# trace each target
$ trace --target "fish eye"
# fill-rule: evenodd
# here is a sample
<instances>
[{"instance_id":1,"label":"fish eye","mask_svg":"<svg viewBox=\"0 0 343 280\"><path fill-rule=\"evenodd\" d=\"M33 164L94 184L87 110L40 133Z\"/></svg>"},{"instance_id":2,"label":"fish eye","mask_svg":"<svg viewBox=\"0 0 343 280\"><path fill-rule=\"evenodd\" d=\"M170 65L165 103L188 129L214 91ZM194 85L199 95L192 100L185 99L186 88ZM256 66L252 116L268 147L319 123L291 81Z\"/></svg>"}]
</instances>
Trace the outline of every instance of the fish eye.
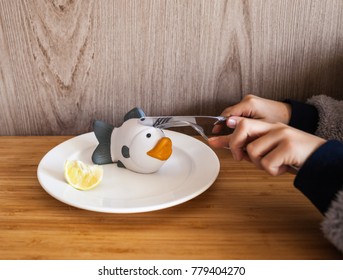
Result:
<instances>
[{"instance_id":1,"label":"fish eye","mask_svg":"<svg viewBox=\"0 0 343 280\"><path fill-rule=\"evenodd\" d=\"M152 137L151 136L151 133L147 133L146 136L148 138Z\"/></svg>"}]
</instances>

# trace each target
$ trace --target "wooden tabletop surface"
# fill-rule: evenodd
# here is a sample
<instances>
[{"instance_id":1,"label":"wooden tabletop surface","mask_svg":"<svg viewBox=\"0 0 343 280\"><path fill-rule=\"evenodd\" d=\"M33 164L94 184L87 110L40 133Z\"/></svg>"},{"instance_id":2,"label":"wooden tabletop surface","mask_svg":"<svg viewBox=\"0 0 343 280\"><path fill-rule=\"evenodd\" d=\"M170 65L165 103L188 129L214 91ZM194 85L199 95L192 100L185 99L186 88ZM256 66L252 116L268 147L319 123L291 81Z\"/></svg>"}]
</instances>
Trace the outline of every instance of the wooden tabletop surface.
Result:
<instances>
[{"instance_id":1,"label":"wooden tabletop surface","mask_svg":"<svg viewBox=\"0 0 343 280\"><path fill-rule=\"evenodd\" d=\"M0 259L182 259L342 259L342 255L323 236L320 230L321 215L315 208L292 184L295 175L287 174L277 177L270 176L247 162L234 162L228 150L215 150L221 162L220 174L214 184L200 196L180 205L157 211L134 214L112 214L87 211L67 205L51 197L39 184L36 173L39 162L50 149L71 137L63 136L43 136L15 137L1 136L0 144Z\"/></svg>"}]
</instances>

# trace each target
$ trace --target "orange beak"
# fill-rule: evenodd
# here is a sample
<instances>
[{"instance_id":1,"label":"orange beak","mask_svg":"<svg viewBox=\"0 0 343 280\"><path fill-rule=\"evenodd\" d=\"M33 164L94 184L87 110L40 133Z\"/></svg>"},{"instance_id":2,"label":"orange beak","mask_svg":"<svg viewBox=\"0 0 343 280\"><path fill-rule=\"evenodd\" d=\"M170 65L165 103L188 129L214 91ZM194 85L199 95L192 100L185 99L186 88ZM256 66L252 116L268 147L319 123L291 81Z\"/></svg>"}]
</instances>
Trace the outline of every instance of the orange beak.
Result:
<instances>
[{"instance_id":1,"label":"orange beak","mask_svg":"<svg viewBox=\"0 0 343 280\"><path fill-rule=\"evenodd\" d=\"M172 143L171 139L167 137L162 137L155 146L154 148L147 152L148 155L152 157L160 160L163 161L167 160L171 155L172 153Z\"/></svg>"}]
</instances>

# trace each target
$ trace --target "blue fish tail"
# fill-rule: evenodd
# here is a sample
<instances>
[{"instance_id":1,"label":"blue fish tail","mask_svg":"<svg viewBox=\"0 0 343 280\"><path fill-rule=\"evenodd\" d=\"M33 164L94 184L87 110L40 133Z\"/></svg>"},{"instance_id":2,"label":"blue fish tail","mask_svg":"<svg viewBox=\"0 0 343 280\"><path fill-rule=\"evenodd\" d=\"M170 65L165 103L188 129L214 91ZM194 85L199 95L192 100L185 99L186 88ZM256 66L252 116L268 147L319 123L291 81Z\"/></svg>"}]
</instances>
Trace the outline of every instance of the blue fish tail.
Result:
<instances>
[{"instance_id":1,"label":"blue fish tail","mask_svg":"<svg viewBox=\"0 0 343 280\"><path fill-rule=\"evenodd\" d=\"M114 128L115 127L102 121L100 121L96 120L93 125L94 132L99 144L94 151L92 155L92 161L96 164L102 165L103 164L113 163L111 155L111 136Z\"/></svg>"}]
</instances>

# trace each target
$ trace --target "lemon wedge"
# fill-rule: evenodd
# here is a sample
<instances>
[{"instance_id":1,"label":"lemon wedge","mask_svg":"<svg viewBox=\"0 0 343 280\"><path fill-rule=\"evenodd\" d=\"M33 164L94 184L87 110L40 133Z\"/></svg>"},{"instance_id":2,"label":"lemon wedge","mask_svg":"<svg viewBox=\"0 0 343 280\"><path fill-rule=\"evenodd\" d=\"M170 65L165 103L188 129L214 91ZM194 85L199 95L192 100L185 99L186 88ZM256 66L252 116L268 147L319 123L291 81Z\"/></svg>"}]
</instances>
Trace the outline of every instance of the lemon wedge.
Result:
<instances>
[{"instance_id":1,"label":"lemon wedge","mask_svg":"<svg viewBox=\"0 0 343 280\"><path fill-rule=\"evenodd\" d=\"M78 160L71 161L67 160L64 166L64 175L67 182L73 187L79 190L89 190L94 188L102 181L103 175L103 168L98 165L88 165Z\"/></svg>"}]
</instances>

